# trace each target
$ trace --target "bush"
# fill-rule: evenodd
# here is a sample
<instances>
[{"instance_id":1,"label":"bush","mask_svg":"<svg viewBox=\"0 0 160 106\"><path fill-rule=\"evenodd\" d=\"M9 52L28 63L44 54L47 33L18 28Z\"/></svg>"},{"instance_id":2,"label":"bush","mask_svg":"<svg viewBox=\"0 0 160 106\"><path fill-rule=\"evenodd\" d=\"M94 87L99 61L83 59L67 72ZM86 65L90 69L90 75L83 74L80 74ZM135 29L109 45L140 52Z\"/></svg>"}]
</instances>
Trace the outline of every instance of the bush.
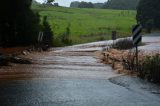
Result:
<instances>
[{"instance_id":1,"label":"bush","mask_svg":"<svg viewBox=\"0 0 160 106\"><path fill-rule=\"evenodd\" d=\"M106 39L102 36L101 36L96 40L100 41L104 41Z\"/></svg>"},{"instance_id":2,"label":"bush","mask_svg":"<svg viewBox=\"0 0 160 106\"><path fill-rule=\"evenodd\" d=\"M43 41L44 45L48 45L48 47L54 46L53 45L54 35L50 25L49 24L47 20L47 16L44 16L43 19L43 30L44 34Z\"/></svg>"},{"instance_id":3,"label":"bush","mask_svg":"<svg viewBox=\"0 0 160 106\"><path fill-rule=\"evenodd\" d=\"M141 66L140 67L141 71L140 69L140 77L143 78L148 79L146 80L152 81L158 83L160 83L160 54L157 54L153 56L149 56L145 57L143 61Z\"/></svg>"},{"instance_id":4,"label":"bush","mask_svg":"<svg viewBox=\"0 0 160 106\"><path fill-rule=\"evenodd\" d=\"M63 33L60 38L61 38L61 42L65 44L66 45L72 45L72 40L70 38L70 23L66 28L66 32Z\"/></svg>"},{"instance_id":5,"label":"bush","mask_svg":"<svg viewBox=\"0 0 160 106\"><path fill-rule=\"evenodd\" d=\"M143 56L143 54L139 55L139 60L138 64L139 62L138 66L136 65L135 56L135 52L129 52L127 56L125 57L127 58L123 58L123 65L125 69L137 71L139 74L138 76L143 79L147 79L149 81L157 83L160 83L160 54L158 53L151 56Z\"/></svg>"},{"instance_id":6,"label":"bush","mask_svg":"<svg viewBox=\"0 0 160 106\"><path fill-rule=\"evenodd\" d=\"M31 9L32 0L1 0L0 7L0 11L1 15L0 20L0 34L1 46L6 47L24 46L32 45L36 44L37 38L39 36L37 36L40 30L41 25L40 24L40 18L39 14Z\"/></svg>"},{"instance_id":7,"label":"bush","mask_svg":"<svg viewBox=\"0 0 160 106\"><path fill-rule=\"evenodd\" d=\"M55 38L53 42L54 42L53 45L55 47L61 47L65 46L62 42L60 37L56 37L58 38Z\"/></svg>"}]
</instances>

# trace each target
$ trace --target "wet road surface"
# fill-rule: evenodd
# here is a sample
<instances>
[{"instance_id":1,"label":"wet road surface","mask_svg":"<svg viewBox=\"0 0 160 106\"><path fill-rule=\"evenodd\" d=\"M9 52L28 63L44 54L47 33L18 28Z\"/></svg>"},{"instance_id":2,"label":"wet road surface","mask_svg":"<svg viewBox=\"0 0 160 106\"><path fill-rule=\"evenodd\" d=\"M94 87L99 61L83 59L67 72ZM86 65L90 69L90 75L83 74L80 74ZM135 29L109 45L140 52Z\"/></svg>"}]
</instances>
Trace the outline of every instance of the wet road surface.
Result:
<instances>
[{"instance_id":1,"label":"wet road surface","mask_svg":"<svg viewBox=\"0 0 160 106\"><path fill-rule=\"evenodd\" d=\"M43 53L33 53L28 56L33 59L34 65L23 65L13 64L9 67L4 67L0 69L0 106L160 106L160 87L158 86L139 79L135 77L126 76L117 74L110 68L112 67L100 63L98 59L94 58L94 51L102 49L95 44L87 44L83 45L78 45L69 47L61 48L54 49L49 52ZM98 45L103 45L102 43Z\"/></svg>"}]
</instances>

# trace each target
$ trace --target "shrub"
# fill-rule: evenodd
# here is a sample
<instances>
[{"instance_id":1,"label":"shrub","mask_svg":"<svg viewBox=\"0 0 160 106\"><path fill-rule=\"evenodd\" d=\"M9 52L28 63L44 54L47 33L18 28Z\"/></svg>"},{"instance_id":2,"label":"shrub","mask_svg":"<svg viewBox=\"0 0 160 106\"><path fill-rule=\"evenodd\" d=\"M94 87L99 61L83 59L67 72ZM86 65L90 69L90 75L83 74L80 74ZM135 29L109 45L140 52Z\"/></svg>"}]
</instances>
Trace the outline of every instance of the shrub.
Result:
<instances>
[{"instance_id":1,"label":"shrub","mask_svg":"<svg viewBox=\"0 0 160 106\"><path fill-rule=\"evenodd\" d=\"M70 23L66 28L66 32L62 34L60 38L62 43L64 43L66 45L72 45L72 40L70 38Z\"/></svg>"},{"instance_id":2,"label":"shrub","mask_svg":"<svg viewBox=\"0 0 160 106\"><path fill-rule=\"evenodd\" d=\"M143 61L141 66L140 67L141 71L140 69L140 77L143 78L147 79L147 80L155 82L160 83L160 54L155 54L157 55L149 56L145 57Z\"/></svg>"},{"instance_id":3,"label":"shrub","mask_svg":"<svg viewBox=\"0 0 160 106\"><path fill-rule=\"evenodd\" d=\"M100 41L104 41L106 39L102 36L101 36L96 40Z\"/></svg>"},{"instance_id":4,"label":"shrub","mask_svg":"<svg viewBox=\"0 0 160 106\"><path fill-rule=\"evenodd\" d=\"M54 46L53 45L54 35L52 30L47 20L47 16L44 16L43 19L43 30L44 34L43 41L44 45L48 45L48 47Z\"/></svg>"},{"instance_id":5,"label":"shrub","mask_svg":"<svg viewBox=\"0 0 160 106\"><path fill-rule=\"evenodd\" d=\"M67 45L65 46L69 45L72 45L72 41L69 36L65 33L63 33L60 37L61 42L65 45L63 46Z\"/></svg>"},{"instance_id":6,"label":"shrub","mask_svg":"<svg viewBox=\"0 0 160 106\"><path fill-rule=\"evenodd\" d=\"M144 56L143 54L139 55L139 60L138 64L139 62L138 66L136 65L135 58L135 52L129 52L127 56L126 57L126 58L121 57L123 58L123 66L125 69L137 71L139 74L138 76L143 79L147 79L149 81L157 83L160 83L160 55L159 53L149 56Z\"/></svg>"}]
</instances>

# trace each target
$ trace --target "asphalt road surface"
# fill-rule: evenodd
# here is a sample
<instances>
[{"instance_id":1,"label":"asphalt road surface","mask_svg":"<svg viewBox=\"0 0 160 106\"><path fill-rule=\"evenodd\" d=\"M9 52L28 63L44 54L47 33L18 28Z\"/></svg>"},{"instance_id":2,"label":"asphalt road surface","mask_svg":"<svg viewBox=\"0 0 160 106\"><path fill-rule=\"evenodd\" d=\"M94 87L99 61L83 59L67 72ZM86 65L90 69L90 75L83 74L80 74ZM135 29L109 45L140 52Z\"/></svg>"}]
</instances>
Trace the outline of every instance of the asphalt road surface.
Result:
<instances>
[{"instance_id":1,"label":"asphalt road surface","mask_svg":"<svg viewBox=\"0 0 160 106\"><path fill-rule=\"evenodd\" d=\"M94 44L80 45L68 47L53 49L52 51L44 53L33 53L28 56L33 59L34 65L24 65L12 64L11 66L1 67L0 70L0 106L160 106L160 87L156 85L147 82L135 77L120 75L114 72L111 67L100 63L98 59L94 58L94 51L99 50Z\"/></svg>"}]
</instances>

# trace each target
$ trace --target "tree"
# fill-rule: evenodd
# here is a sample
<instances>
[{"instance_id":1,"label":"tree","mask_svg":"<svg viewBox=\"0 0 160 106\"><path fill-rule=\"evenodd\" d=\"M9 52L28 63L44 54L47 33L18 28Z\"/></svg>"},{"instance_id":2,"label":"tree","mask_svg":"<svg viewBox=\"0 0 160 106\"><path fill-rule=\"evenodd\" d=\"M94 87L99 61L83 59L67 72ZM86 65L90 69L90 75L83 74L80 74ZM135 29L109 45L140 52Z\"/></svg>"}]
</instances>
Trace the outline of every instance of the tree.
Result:
<instances>
[{"instance_id":1,"label":"tree","mask_svg":"<svg viewBox=\"0 0 160 106\"><path fill-rule=\"evenodd\" d=\"M103 8L114 9L128 10L136 10L136 8L138 4L139 0L109 0L104 4Z\"/></svg>"},{"instance_id":2,"label":"tree","mask_svg":"<svg viewBox=\"0 0 160 106\"><path fill-rule=\"evenodd\" d=\"M94 8L102 8L104 4L105 3L94 3Z\"/></svg>"},{"instance_id":3,"label":"tree","mask_svg":"<svg viewBox=\"0 0 160 106\"><path fill-rule=\"evenodd\" d=\"M47 0L47 4L48 2L49 4L54 2L54 0Z\"/></svg>"},{"instance_id":4,"label":"tree","mask_svg":"<svg viewBox=\"0 0 160 106\"><path fill-rule=\"evenodd\" d=\"M102 8L104 4L104 3L91 3L91 2L87 3L87 5L84 7L83 8ZM79 5L84 2L75 1L71 2L70 7L72 7L72 8L78 8L78 7L81 7ZM86 2L85 2L86 3Z\"/></svg>"},{"instance_id":5,"label":"tree","mask_svg":"<svg viewBox=\"0 0 160 106\"><path fill-rule=\"evenodd\" d=\"M40 3L35 0L32 0L32 4L35 5L40 5Z\"/></svg>"},{"instance_id":6,"label":"tree","mask_svg":"<svg viewBox=\"0 0 160 106\"><path fill-rule=\"evenodd\" d=\"M153 28L160 28L160 0L153 0L155 1L151 0L140 0L139 4L137 8L137 14L136 18L138 23L139 23L145 28L149 31L150 30Z\"/></svg>"},{"instance_id":7,"label":"tree","mask_svg":"<svg viewBox=\"0 0 160 106\"><path fill-rule=\"evenodd\" d=\"M54 6L59 7L59 4L58 3L54 3Z\"/></svg>"},{"instance_id":8,"label":"tree","mask_svg":"<svg viewBox=\"0 0 160 106\"><path fill-rule=\"evenodd\" d=\"M44 0L44 4L51 5L52 5L52 3L56 0Z\"/></svg>"},{"instance_id":9,"label":"tree","mask_svg":"<svg viewBox=\"0 0 160 106\"><path fill-rule=\"evenodd\" d=\"M39 16L39 14L32 11L31 8L32 0L12 0L10 1L6 0L2 0L0 4L0 12L1 16L0 17L0 37L2 42L2 46L14 46L21 45L21 46L33 44L35 43L37 38L40 26L39 21L40 21Z\"/></svg>"},{"instance_id":10,"label":"tree","mask_svg":"<svg viewBox=\"0 0 160 106\"><path fill-rule=\"evenodd\" d=\"M49 23L47 21L47 16L44 16L43 19L43 28L44 36L43 41L44 45L48 45L49 47L53 45L53 37L54 39L52 29L50 27Z\"/></svg>"},{"instance_id":11,"label":"tree","mask_svg":"<svg viewBox=\"0 0 160 106\"><path fill-rule=\"evenodd\" d=\"M73 1L72 3L71 1L70 7L74 8L78 8L78 7L80 3L79 1Z\"/></svg>"},{"instance_id":12,"label":"tree","mask_svg":"<svg viewBox=\"0 0 160 106\"><path fill-rule=\"evenodd\" d=\"M72 44L72 40L70 38L71 31L70 30L70 25L71 27L70 22L66 28L66 30L61 36L61 42L65 44L63 45L71 45Z\"/></svg>"},{"instance_id":13,"label":"tree","mask_svg":"<svg viewBox=\"0 0 160 106\"><path fill-rule=\"evenodd\" d=\"M85 2L84 1L80 2L81 3L77 6L80 8L94 8L94 5L90 2Z\"/></svg>"}]
</instances>

